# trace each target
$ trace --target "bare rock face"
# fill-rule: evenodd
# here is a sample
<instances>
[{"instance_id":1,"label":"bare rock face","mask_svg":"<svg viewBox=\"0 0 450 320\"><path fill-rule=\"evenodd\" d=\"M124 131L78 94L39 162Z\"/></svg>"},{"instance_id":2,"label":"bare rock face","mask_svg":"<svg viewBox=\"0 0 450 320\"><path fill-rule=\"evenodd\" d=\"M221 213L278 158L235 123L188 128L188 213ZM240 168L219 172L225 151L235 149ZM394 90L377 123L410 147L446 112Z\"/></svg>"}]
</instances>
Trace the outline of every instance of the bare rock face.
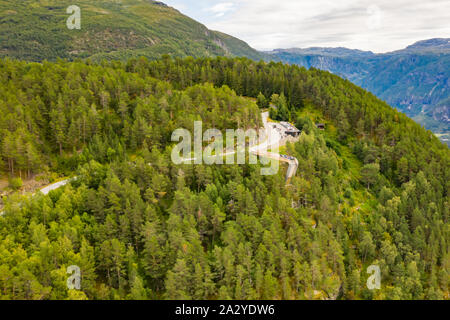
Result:
<instances>
[{"instance_id":1,"label":"bare rock face","mask_svg":"<svg viewBox=\"0 0 450 320\"><path fill-rule=\"evenodd\" d=\"M160 1L152 1L153 4L161 6L168 7L168 5Z\"/></svg>"}]
</instances>

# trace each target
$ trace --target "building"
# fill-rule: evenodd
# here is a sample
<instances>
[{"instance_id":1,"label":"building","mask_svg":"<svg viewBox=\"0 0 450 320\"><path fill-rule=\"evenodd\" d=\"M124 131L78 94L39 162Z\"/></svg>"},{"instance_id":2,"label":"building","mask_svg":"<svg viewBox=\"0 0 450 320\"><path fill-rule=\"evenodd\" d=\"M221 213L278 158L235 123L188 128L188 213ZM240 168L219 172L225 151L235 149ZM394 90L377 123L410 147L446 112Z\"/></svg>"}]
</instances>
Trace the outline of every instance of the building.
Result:
<instances>
[{"instance_id":1,"label":"building","mask_svg":"<svg viewBox=\"0 0 450 320\"><path fill-rule=\"evenodd\" d=\"M285 130L285 134L296 138L297 137L300 135L301 131L291 124L287 122L280 122L280 124L283 128Z\"/></svg>"},{"instance_id":2,"label":"building","mask_svg":"<svg viewBox=\"0 0 450 320\"><path fill-rule=\"evenodd\" d=\"M316 127L321 130L325 130L325 124L321 123L317 123L319 124L316 124Z\"/></svg>"}]
</instances>

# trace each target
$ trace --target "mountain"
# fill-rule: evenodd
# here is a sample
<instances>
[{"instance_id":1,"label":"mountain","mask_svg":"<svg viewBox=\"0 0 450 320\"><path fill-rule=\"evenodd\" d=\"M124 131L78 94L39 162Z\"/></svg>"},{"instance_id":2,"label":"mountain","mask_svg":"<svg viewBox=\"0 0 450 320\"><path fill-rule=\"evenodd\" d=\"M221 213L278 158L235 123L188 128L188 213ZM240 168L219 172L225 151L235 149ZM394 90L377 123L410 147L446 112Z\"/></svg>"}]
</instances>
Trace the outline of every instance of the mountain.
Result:
<instances>
[{"instance_id":1,"label":"mountain","mask_svg":"<svg viewBox=\"0 0 450 320\"><path fill-rule=\"evenodd\" d=\"M164 59L132 59L126 64L115 62L62 61L40 64L0 58L0 176L10 175L10 186L0 218L0 300L129 299L235 299L239 300L308 299L405 299L449 299L449 256L450 150L430 132L365 90L329 72L278 63L255 62L245 58ZM302 131L300 137L285 146L282 153L298 160L298 171L286 185L287 165L281 163L273 175L264 175L260 170L268 164L213 164L175 163L179 129L186 128L181 137L189 155L197 143L197 133L193 131L195 121L202 120L203 131L213 128L228 136L227 129L255 129L263 125L261 114L270 104L278 106L270 109L274 119L292 122ZM41 181L55 179L62 176L78 178L46 195L20 196L9 191L21 188L21 178ZM78 290L69 290L67 268L77 266L82 275ZM370 290L368 286L369 266L377 266L381 273L380 289ZM222 140L213 132L214 144L219 143L219 154L223 149ZM317 129L316 123L326 124L324 130Z\"/></svg>"},{"instance_id":2,"label":"mountain","mask_svg":"<svg viewBox=\"0 0 450 320\"><path fill-rule=\"evenodd\" d=\"M404 49L399 51L404 51L420 53L428 52L433 53L449 53L450 49L450 39L440 38L436 38L432 39L419 41L412 45L411 45Z\"/></svg>"},{"instance_id":3,"label":"mountain","mask_svg":"<svg viewBox=\"0 0 450 320\"><path fill-rule=\"evenodd\" d=\"M368 91L329 72L292 65L225 56L245 56L256 60L264 56L233 37L210 30L158 1L77 1L82 10L82 30L68 30L65 26L67 1L0 1L0 256L0 300L145 300L149 299L192 300L388 299L392 300L449 299L449 230L450 151L433 134ZM283 158L294 159L299 168L287 182L284 175L292 166L272 161L273 175L264 175L264 156L279 159L277 149L259 158L261 164L229 164L229 152L224 163L206 164L213 144L216 157L230 144L229 129L256 129L285 120L301 130L300 136L282 146ZM309 48L306 63L344 70L355 81L367 81L376 54L342 48ZM417 56L415 66L428 67L427 58L446 54L446 45L438 40L407 47L408 53L392 53L391 61L397 64L396 55ZM195 121L202 120L204 163L177 162L182 150L184 158L191 157L198 144ZM382 76L391 89L400 75L390 68ZM377 291L369 287L373 266L381 278ZM438 113L445 113L448 99L437 102ZM46 188L50 192L33 192L41 186L58 180ZM205 130L215 128L209 142ZM414 61L403 62L405 73ZM176 145L177 136L182 139L183 150ZM217 132L227 134L225 141Z\"/></svg>"},{"instance_id":4,"label":"mountain","mask_svg":"<svg viewBox=\"0 0 450 320\"><path fill-rule=\"evenodd\" d=\"M375 54L371 52L339 48L278 49L268 53L273 59L303 66L307 68L312 67L329 71L343 77L368 90L442 137L444 141L450 142L450 39L431 39L420 41L402 50L381 54Z\"/></svg>"},{"instance_id":5,"label":"mountain","mask_svg":"<svg viewBox=\"0 0 450 320\"><path fill-rule=\"evenodd\" d=\"M176 57L242 56L255 60L270 59L326 70L343 77L368 90L436 133L450 144L450 82L450 48L449 39L432 39L418 42L404 49L384 54L375 54L371 52L341 48L278 49L268 53L256 51L243 41L217 31L211 31L203 25L161 2L148 0L104 0L96 1L80 0L75 3L81 10L81 29L68 30L66 22L70 15L65 10L74 3L70 0L12 1L0 0L0 56L39 62L45 60L88 58L94 61L107 60L125 60L142 56L155 60L166 53Z\"/></svg>"},{"instance_id":6,"label":"mountain","mask_svg":"<svg viewBox=\"0 0 450 320\"><path fill-rule=\"evenodd\" d=\"M67 0L15 1L0 0L0 57L9 57L31 61L54 60L60 58L72 60L78 58L90 58L94 60L109 59L125 60L132 57L145 56L149 58L156 58L164 54L171 54L178 57L243 56L253 59L260 59L262 54L253 49L244 42L228 35L208 29L203 25L161 2L148 0L125 0L121 1L111 0L92 1L82 0L76 2ZM66 13L67 8L74 4L80 7L81 13L81 29L68 30L66 22L71 14Z\"/></svg>"}]
</instances>

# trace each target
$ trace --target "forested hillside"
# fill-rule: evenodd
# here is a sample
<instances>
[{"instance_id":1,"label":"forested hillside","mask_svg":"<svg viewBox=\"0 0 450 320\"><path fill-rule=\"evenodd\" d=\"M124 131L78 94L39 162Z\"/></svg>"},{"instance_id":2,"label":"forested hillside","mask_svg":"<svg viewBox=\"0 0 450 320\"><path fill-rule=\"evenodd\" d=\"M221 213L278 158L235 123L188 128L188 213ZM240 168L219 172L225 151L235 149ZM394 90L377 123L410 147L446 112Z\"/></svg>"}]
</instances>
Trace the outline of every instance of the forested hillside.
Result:
<instances>
[{"instance_id":1,"label":"forested hillside","mask_svg":"<svg viewBox=\"0 0 450 320\"><path fill-rule=\"evenodd\" d=\"M245 59L212 58L175 60L165 56L162 60L133 59L126 62L45 62L41 64L0 59L0 132L2 171L12 176L33 176L44 168L61 175L78 176L72 183L49 194L30 197L12 196L5 201L4 215L0 217L0 298L9 299L386 299L449 299L449 227L450 151L431 133L364 90L327 72L276 63L255 62ZM276 176L261 176L258 165L174 165L169 158L174 144L170 140L173 130L180 127L192 130L193 120L203 120L205 128L256 128L261 126L260 108L268 108L271 102L278 107L270 111L273 118L292 121L303 131L298 142L286 145L286 153L299 159L299 170L289 185L285 185L283 165ZM367 266L379 264L382 271L382 289L371 291L366 288ZM68 290L66 268L71 265L80 266L82 273L81 291ZM314 126L318 122L326 123L326 131L320 131Z\"/></svg>"},{"instance_id":2,"label":"forested hillside","mask_svg":"<svg viewBox=\"0 0 450 320\"><path fill-rule=\"evenodd\" d=\"M262 55L243 41L222 33L209 30L201 24L159 1L145 0L80 0L76 1L62 0L0 0L0 56L35 61L86 58L98 61L102 59L118 59L125 60L131 57L145 56L149 58L158 58L164 53L179 57L243 56L255 59L261 59ZM81 11L80 29L67 29L66 22L71 15L65 11L72 5L78 6Z\"/></svg>"}]
</instances>

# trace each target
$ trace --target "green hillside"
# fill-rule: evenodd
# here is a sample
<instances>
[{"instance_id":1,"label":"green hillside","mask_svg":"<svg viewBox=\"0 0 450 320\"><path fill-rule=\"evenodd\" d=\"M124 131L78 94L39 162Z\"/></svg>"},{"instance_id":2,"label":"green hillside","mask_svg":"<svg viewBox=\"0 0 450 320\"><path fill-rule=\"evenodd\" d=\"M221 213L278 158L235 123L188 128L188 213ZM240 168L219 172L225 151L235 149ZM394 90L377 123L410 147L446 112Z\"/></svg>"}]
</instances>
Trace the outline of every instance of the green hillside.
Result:
<instances>
[{"instance_id":1,"label":"green hillside","mask_svg":"<svg viewBox=\"0 0 450 320\"><path fill-rule=\"evenodd\" d=\"M10 176L10 188L0 220L0 299L449 299L449 230L450 150L431 133L361 88L327 72L273 63L256 62L243 58L164 59L158 60L132 59L125 63L114 61L100 64L81 62L32 63L0 58L0 172ZM284 179L286 168L283 164L275 176L260 175L261 165L176 165L171 160L171 133L178 128L192 129L194 120L203 120L203 129L254 128L261 126L260 111L271 104L276 105L270 112L273 118L290 121L302 130L299 140L284 147L286 154L298 158L299 169L287 186ZM11 191L20 189L20 178L34 178L37 174L48 176L77 176L70 184L46 195L22 196ZM67 266L78 265L82 273L81 290L67 289ZM382 273L381 289L369 290L366 285L369 265L378 265ZM317 121L326 124L324 132L316 128Z\"/></svg>"},{"instance_id":2,"label":"green hillside","mask_svg":"<svg viewBox=\"0 0 450 320\"><path fill-rule=\"evenodd\" d=\"M108 59L118 59L125 60L131 57L145 56L149 58L156 58L164 54L170 54L177 57L242 56L260 60L261 54L248 46L245 42L224 34L209 30L203 25L160 2L148 0L125 0L121 1L107 0L92 1L82 0L76 2L67 0L11 1L0 0L0 57L8 57L33 61L49 60L54 61L60 58L72 60L77 58ZM65 12L70 5L78 5L81 10L81 30L69 30L65 24L70 15Z\"/></svg>"}]
</instances>

